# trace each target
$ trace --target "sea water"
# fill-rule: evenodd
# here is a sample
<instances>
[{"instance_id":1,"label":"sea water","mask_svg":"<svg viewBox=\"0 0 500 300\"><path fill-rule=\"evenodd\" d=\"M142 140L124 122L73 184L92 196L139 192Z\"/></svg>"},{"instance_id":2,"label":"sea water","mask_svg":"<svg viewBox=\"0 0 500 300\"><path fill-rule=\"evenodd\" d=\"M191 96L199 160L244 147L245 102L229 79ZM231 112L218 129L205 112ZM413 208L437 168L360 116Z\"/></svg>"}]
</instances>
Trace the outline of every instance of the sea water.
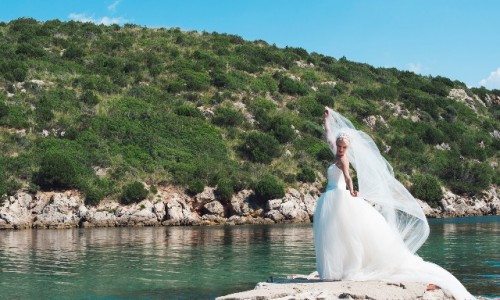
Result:
<instances>
[{"instance_id":1,"label":"sea water","mask_svg":"<svg viewBox=\"0 0 500 300\"><path fill-rule=\"evenodd\" d=\"M102 228L51 230L0 231L0 299L212 299L221 295L251 289L260 281L291 274L309 274L315 270L312 225L288 225L258 225L195 227ZM431 236L418 253L425 259L437 263L452 272L475 295L500 296L500 216L430 220Z\"/></svg>"}]
</instances>

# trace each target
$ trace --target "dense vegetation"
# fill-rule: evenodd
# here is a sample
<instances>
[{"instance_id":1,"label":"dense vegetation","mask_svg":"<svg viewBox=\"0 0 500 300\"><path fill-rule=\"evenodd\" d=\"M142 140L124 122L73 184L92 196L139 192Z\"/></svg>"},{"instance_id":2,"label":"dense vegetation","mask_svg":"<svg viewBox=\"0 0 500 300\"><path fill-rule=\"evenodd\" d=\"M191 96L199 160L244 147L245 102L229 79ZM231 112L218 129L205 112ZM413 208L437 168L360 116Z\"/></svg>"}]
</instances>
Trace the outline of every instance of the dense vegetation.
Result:
<instances>
[{"instance_id":1,"label":"dense vegetation","mask_svg":"<svg viewBox=\"0 0 500 300\"><path fill-rule=\"evenodd\" d=\"M133 25L105 26L88 23L51 21L43 22L24 18L0 24L0 192L4 196L21 188L28 190L77 188L86 193L86 203L96 204L105 196L127 203L136 201L148 193L141 181L153 187L165 184L181 185L192 193L200 192L205 185L217 186L217 196L228 202L232 193L245 188L253 188L261 199L283 196L283 187L316 180L333 157L323 140L322 115L324 105L333 106L374 138L405 185L416 180L416 192L434 203L439 192L431 182L437 182L459 193L476 193L499 181L499 172L490 165L498 160L499 141L489 134L500 127L498 102L488 102L491 97L500 97L500 90L470 89L460 82L441 77L422 76L392 68L375 68L369 65L308 52L300 48L279 48L262 41L246 41L235 35L201 32L184 32L178 29L150 29ZM452 88L464 89L469 96L478 95L475 111L465 103L447 97ZM380 116L384 119L371 128L362 120L370 116ZM395 104L410 116L420 116L417 122L396 114ZM440 150L434 146L445 143L450 149ZM432 193L421 192L429 186L433 187Z\"/></svg>"}]
</instances>

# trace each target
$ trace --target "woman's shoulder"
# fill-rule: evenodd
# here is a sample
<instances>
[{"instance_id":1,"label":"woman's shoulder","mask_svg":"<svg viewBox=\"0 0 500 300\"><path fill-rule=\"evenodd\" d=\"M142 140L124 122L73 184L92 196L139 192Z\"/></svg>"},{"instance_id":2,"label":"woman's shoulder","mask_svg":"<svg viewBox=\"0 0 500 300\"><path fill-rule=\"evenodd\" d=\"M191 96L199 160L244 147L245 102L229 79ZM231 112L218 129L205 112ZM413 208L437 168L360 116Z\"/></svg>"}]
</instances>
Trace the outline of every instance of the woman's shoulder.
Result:
<instances>
[{"instance_id":1,"label":"woman's shoulder","mask_svg":"<svg viewBox=\"0 0 500 300\"><path fill-rule=\"evenodd\" d=\"M343 164L349 165L349 161L347 156L345 155L341 157L340 156L339 161Z\"/></svg>"}]
</instances>

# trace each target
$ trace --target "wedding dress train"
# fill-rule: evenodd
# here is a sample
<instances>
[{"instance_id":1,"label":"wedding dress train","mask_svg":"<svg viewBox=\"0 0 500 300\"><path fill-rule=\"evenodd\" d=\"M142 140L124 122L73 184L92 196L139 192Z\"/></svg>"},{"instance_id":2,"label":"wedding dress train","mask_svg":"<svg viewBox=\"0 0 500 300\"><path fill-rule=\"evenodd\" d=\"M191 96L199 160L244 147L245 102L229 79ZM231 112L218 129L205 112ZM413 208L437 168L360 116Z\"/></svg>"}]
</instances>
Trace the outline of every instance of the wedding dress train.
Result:
<instances>
[{"instance_id":1,"label":"wedding dress train","mask_svg":"<svg viewBox=\"0 0 500 300\"><path fill-rule=\"evenodd\" d=\"M319 198L314 215L314 240L316 255L317 270L321 279L346 280L354 280L411 281L435 284L451 293L457 299L475 299L453 275L438 265L425 261L417 255L412 253L396 230L392 228L382 214L373 206L361 197L352 197L346 187L343 172L333 163L327 170L328 184L325 192Z\"/></svg>"}]
</instances>

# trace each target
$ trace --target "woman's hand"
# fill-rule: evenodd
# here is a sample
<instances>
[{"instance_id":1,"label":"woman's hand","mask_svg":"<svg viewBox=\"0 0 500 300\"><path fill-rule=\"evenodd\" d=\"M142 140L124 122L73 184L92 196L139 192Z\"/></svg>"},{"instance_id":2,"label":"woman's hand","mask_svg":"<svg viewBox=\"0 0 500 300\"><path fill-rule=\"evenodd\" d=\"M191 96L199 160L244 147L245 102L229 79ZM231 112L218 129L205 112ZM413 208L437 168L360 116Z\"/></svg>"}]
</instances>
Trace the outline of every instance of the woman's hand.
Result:
<instances>
[{"instance_id":1,"label":"woman's hand","mask_svg":"<svg viewBox=\"0 0 500 300\"><path fill-rule=\"evenodd\" d=\"M350 196L357 197L358 197L359 193L358 191L354 191L350 193L352 195Z\"/></svg>"}]
</instances>

